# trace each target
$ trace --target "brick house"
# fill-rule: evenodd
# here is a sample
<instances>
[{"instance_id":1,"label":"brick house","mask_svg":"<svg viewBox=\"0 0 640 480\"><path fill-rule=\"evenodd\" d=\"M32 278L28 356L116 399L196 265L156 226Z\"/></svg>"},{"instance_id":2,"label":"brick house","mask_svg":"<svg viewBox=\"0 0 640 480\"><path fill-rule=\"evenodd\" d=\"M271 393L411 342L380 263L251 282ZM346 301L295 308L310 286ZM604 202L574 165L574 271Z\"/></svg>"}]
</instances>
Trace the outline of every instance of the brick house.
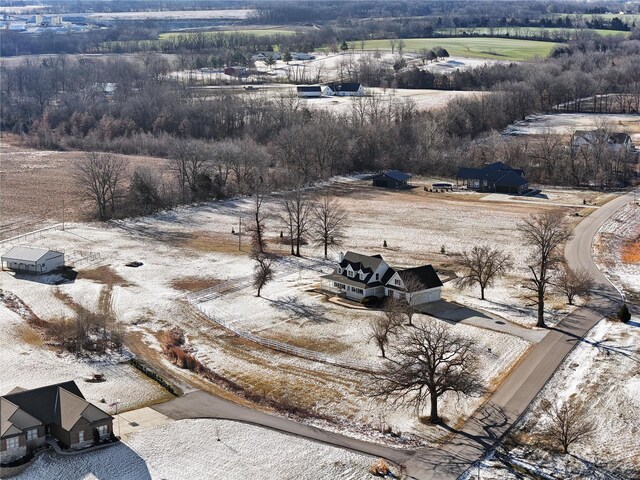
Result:
<instances>
[{"instance_id":1,"label":"brick house","mask_svg":"<svg viewBox=\"0 0 640 480\"><path fill-rule=\"evenodd\" d=\"M0 398L0 463L8 463L25 456L29 448L44 444L46 435L52 435L64 449L78 449L93 445L96 441L110 438L112 434L112 416L85 400L76 383L70 381L29 390L17 388Z\"/></svg>"}]
</instances>

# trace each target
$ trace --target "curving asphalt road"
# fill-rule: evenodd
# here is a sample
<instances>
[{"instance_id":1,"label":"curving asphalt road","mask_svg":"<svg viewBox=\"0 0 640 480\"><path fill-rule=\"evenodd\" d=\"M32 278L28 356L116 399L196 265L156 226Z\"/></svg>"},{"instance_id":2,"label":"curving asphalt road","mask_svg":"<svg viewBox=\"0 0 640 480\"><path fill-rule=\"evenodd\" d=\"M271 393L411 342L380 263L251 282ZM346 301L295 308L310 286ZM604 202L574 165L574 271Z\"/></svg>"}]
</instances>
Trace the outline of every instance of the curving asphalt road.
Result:
<instances>
[{"instance_id":1,"label":"curving asphalt road","mask_svg":"<svg viewBox=\"0 0 640 480\"><path fill-rule=\"evenodd\" d=\"M607 219L634 197L630 192L607 203L582 220L573 231L574 235L565 247L565 256L572 269L583 268L593 276L595 285L594 291L588 304L575 310L548 333L540 343L536 344L485 404L450 441L438 449L422 449L412 456L407 463L410 478L435 480L456 479L464 472L490 448L495 445L515 422L550 378L567 355L595 324L620 305L621 295L597 268L592 257L592 245L594 236Z\"/></svg>"},{"instance_id":2,"label":"curving asphalt road","mask_svg":"<svg viewBox=\"0 0 640 480\"><path fill-rule=\"evenodd\" d=\"M565 248L565 255L572 268L583 268L592 273L596 286L589 305L579 308L550 330L541 342L536 345L488 400L460 430L450 430L453 434L448 442L436 448L426 448L415 451L405 451L362 441L299 423L289 419L257 411L200 391L151 407L174 419L197 418L218 418L242 421L363 453L386 458L394 463L406 465L409 478L431 480L456 479L488 450L496 444L521 415L567 355L589 330L606 314L616 309L621 300L618 292L597 268L592 259L591 248L594 236L605 221L623 205L631 201L633 193L628 193L607 203L582 220L574 230L574 236Z\"/></svg>"}]
</instances>

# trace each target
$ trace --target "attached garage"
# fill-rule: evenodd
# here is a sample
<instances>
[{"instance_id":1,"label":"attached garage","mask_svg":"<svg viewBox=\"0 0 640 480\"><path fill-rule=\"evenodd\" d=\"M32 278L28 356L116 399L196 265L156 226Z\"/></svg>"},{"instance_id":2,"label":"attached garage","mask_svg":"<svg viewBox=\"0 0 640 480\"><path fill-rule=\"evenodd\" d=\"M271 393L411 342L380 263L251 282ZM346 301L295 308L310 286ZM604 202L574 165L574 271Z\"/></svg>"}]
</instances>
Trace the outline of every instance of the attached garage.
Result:
<instances>
[{"instance_id":1,"label":"attached garage","mask_svg":"<svg viewBox=\"0 0 640 480\"><path fill-rule=\"evenodd\" d=\"M441 287L435 288L410 294L410 301L411 305L417 305L425 303L432 302L440 300L441 294Z\"/></svg>"},{"instance_id":2,"label":"attached garage","mask_svg":"<svg viewBox=\"0 0 640 480\"><path fill-rule=\"evenodd\" d=\"M64 253L43 248L23 246L17 246L12 248L1 257L2 270L8 269L15 271L37 273L46 273L64 267Z\"/></svg>"}]
</instances>

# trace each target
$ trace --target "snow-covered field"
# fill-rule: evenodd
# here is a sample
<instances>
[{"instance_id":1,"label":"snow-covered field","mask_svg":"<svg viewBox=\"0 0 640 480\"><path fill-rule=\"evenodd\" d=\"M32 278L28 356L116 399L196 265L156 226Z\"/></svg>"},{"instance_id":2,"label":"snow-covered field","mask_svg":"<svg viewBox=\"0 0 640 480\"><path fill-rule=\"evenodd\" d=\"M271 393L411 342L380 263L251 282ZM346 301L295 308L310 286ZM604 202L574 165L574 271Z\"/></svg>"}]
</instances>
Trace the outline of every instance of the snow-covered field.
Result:
<instances>
[{"instance_id":1,"label":"snow-covered field","mask_svg":"<svg viewBox=\"0 0 640 480\"><path fill-rule=\"evenodd\" d=\"M256 479L334 480L338 478L346 480L359 480L373 477L368 473L368 467L377 459L266 429L234 422L218 420L182 420L132 434L124 443L96 451L73 456L62 457L46 453L24 472L14 478L18 480L86 480L101 479L118 480L173 479L194 480L203 478L233 480Z\"/></svg>"},{"instance_id":2,"label":"snow-covered field","mask_svg":"<svg viewBox=\"0 0 640 480\"><path fill-rule=\"evenodd\" d=\"M60 382L75 380L86 398L109 413L113 413L115 408L108 406L119 400L119 410L127 410L162 400L169 397L166 391L156 383L150 380L130 365L113 360L105 360L79 359L68 353L55 351L35 342L24 341L37 338L37 334L28 327L24 319L9 309L0 300L0 355L3 367L0 371L0 394L5 394L17 386L25 388L34 388ZM103 373L106 381L99 383L84 382L85 379L91 379L94 373Z\"/></svg>"},{"instance_id":3,"label":"snow-covered field","mask_svg":"<svg viewBox=\"0 0 640 480\"><path fill-rule=\"evenodd\" d=\"M494 457L484 460L480 467L482 479L510 479L521 478L504 463L517 466L521 473L523 469L541 478L583 479L640 478L640 452L636 446L640 437L640 322L637 299L640 294L640 260L624 257L625 246L640 239L640 207L629 204L620 209L601 229L594 242L594 253L597 264L616 286L624 291L632 312L632 321L626 324L613 320L601 320L570 354L527 412L516 433L523 446L507 451L499 450ZM570 447L570 456L544 450L536 440L548 425L549 419L540 406L543 399L555 402L565 401L573 395L587 404L595 430L588 438ZM476 478L477 471L474 467L467 475L468 480Z\"/></svg>"},{"instance_id":4,"label":"snow-covered field","mask_svg":"<svg viewBox=\"0 0 640 480\"><path fill-rule=\"evenodd\" d=\"M238 252L238 236L231 233L241 216L245 225L250 219L251 200L241 199L180 208L148 217L101 224L70 224L65 231L51 230L41 237L38 245L73 251L78 250L100 252L100 264L81 267L76 281L55 285L15 277L7 272L0 273L0 287L16 295L40 317L46 320L73 315L73 303L97 311L104 292L110 292L110 309L157 356L160 348L157 333L177 325L184 331L190 351L207 366L250 391L286 402L293 402L308 410L362 424L391 426L396 431L424 434L429 431L410 408L395 410L366 396L367 378L363 373L280 353L239 340L209 320L194 314L186 299L189 284L226 282L230 285L245 284L245 288L230 290L204 306L256 334L350 360L378 361L379 350L366 340L370 320L377 313L350 309L330 303L312 290L319 284L320 272L298 267L297 260L287 257L276 265L276 280L266 286L260 299L249 285L253 266L247 236L242 239L243 250ZM345 245L332 249L330 256L334 262L339 250L352 250L368 254L381 253L390 264L399 268L431 263L440 268L451 268L459 252L482 242L499 245L514 256L514 265L524 265L528 250L513 232L522 217L540 209L539 205L484 202L476 195L429 194L421 188L402 192L391 192L370 187L369 182L355 177L338 178L323 187L325 192L335 194L348 213ZM450 326L457 333L477 339L482 378L491 387L531 345L521 338L462 324ZM507 321L535 323L535 313L514 291L498 286L487 291L488 302L480 307L503 314ZM472 413L482 399L443 397L442 414L454 422ZM323 272L330 272L332 263L323 263L321 249L306 245L302 247L303 265L323 266ZM270 249L286 254L288 247L279 242L280 223L274 218L267 220ZM447 283L443 294L465 304L476 292L457 293L457 288ZM516 268L506 281L517 286L522 280L523 268ZM277 198L270 198L264 208L277 211ZM124 266L133 260L144 263L139 269ZM176 375L188 375L175 368Z\"/></svg>"}]
</instances>

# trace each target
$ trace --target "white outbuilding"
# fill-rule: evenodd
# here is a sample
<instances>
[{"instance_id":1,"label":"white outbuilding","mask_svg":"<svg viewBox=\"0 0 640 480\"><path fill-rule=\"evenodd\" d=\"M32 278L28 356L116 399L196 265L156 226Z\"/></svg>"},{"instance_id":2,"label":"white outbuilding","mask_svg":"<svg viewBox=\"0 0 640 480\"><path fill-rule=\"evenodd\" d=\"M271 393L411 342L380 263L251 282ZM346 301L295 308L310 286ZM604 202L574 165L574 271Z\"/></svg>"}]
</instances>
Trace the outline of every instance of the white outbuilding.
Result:
<instances>
[{"instance_id":1,"label":"white outbuilding","mask_svg":"<svg viewBox=\"0 0 640 480\"><path fill-rule=\"evenodd\" d=\"M7 269L24 272L41 273L45 273L64 266L64 253L44 248L24 246L14 246L0 258L2 270Z\"/></svg>"}]
</instances>

